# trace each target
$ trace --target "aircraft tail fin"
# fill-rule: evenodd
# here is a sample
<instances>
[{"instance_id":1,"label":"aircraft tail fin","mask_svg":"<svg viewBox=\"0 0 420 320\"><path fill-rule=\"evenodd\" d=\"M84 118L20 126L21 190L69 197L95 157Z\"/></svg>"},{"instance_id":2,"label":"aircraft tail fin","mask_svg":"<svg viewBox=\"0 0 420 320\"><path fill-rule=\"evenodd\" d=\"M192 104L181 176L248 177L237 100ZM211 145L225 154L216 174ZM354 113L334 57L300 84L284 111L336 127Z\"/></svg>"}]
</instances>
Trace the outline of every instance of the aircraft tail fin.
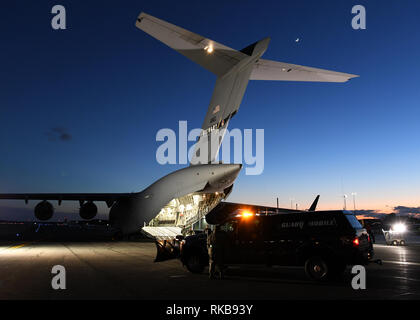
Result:
<instances>
[{"instance_id":1,"label":"aircraft tail fin","mask_svg":"<svg viewBox=\"0 0 420 320\"><path fill-rule=\"evenodd\" d=\"M191 160L191 164L204 164L218 162L217 157L228 123L238 110L243 97L256 61L267 49L270 39L266 38L256 42L239 51L197 34L142 12L136 22L136 27L203 67L217 76L217 80L209 106L202 127L202 131L197 141L194 153Z\"/></svg>"},{"instance_id":2,"label":"aircraft tail fin","mask_svg":"<svg viewBox=\"0 0 420 320\"><path fill-rule=\"evenodd\" d=\"M247 87L255 62L267 49L270 39L265 38L245 48L238 52L244 55L239 62L234 65L223 74L217 78L214 90L212 96L202 127L202 132L195 146L195 152L191 160L191 164L202 164L211 163L218 160L218 153L230 120L238 111Z\"/></svg>"},{"instance_id":3,"label":"aircraft tail fin","mask_svg":"<svg viewBox=\"0 0 420 320\"><path fill-rule=\"evenodd\" d=\"M201 133L195 146L195 150L191 160L191 164L205 164L218 162L218 155L221 144L230 119L237 113L248 84L250 80L304 81L341 82L345 82L356 76L348 74L261 59L268 46L270 39L266 38L256 42L239 51L197 34L142 12L136 22L136 27L218 76L211 100L202 127Z\"/></svg>"},{"instance_id":4,"label":"aircraft tail fin","mask_svg":"<svg viewBox=\"0 0 420 320\"><path fill-rule=\"evenodd\" d=\"M311 206L308 210L309 212L313 212L317 210L316 209L320 196L321 195L317 195L317 196Z\"/></svg>"}]
</instances>

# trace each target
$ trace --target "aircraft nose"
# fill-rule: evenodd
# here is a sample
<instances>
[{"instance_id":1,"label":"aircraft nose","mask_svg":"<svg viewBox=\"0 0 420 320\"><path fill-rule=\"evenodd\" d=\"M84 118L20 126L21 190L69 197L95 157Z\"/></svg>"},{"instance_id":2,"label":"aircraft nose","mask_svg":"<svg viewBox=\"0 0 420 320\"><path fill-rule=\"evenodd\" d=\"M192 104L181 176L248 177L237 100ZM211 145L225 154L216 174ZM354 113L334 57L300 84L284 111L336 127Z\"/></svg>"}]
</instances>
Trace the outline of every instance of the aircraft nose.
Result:
<instances>
[{"instance_id":1,"label":"aircraft nose","mask_svg":"<svg viewBox=\"0 0 420 320\"><path fill-rule=\"evenodd\" d=\"M239 174L239 173L242 168L242 164L232 164L231 167L230 172L233 174L237 174L235 175Z\"/></svg>"}]
</instances>

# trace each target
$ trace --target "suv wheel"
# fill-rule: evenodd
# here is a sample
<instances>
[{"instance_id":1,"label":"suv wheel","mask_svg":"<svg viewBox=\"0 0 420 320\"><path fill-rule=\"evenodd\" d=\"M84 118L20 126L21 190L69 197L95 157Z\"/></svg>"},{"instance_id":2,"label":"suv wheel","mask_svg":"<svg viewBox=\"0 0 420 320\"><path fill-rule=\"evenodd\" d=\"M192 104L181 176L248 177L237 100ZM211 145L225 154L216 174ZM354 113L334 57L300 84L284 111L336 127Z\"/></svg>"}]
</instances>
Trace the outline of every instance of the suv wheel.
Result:
<instances>
[{"instance_id":1,"label":"suv wheel","mask_svg":"<svg viewBox=\"0 0 420 320\"><path fill-rule=\"evenodd\" d=\"M195 254L194 254L190 256L189 256L186 262L186 266L189 271L193 273L202 273L204 269L204 265L202 265L200 259L199 255Z\"/></svg>"},{"instance_id":2,"label":"suv wheel","mask_svg":"<svg viewBox=\"0 0 420 320\"><path fill-rule=\"evenodd\" d=\"M318 256L315 256L308 258L305 263L305 272L308 277L312 280L322 281L326 279L327 279L328 274L329 270L327 263L322 257Z\"/></svg>"}]
</instances>

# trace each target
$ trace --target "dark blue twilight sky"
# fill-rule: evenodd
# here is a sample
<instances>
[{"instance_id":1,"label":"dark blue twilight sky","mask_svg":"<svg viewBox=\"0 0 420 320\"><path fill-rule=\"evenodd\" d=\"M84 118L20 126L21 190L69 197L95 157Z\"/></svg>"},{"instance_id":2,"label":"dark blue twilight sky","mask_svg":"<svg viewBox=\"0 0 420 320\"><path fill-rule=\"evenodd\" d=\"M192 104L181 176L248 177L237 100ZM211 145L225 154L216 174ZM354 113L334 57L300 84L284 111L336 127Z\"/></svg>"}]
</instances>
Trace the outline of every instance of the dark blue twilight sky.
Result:
<instances>
[{"instance_id":1,"label":"dark blue twilight sky","mask_svg":"<svg viewBox=\"0 0 420 320\"><path fill-rule=\"evenodd\" d=\"M272 43L263 58L357 74L361 77L344 84L276 82L250 82L239 112L229 128L265 129L265 170L261 176L246 176L242 171L229 200L274 205L277 195L282 206L290 206L290 197L304 208L308 206L315 194L322 194L320 209L342 208L342 193L357 192L358 208L387 211L398 205L420 207L420 95L418 75L420 68L420 1L343 0L224 1L21 1L1 1L0 8L0 151L0 192L138 192L160 177L183 166L160 166L155 159L157 131L162 128L177 128L179 120L188 120L190 127L201 127L216 77L134 27L136 16L143 11L234 48L240 49L269 35ZM356 31L351 28L351 9L354 4L366 5L368 30ZM64 5L67 11L67 30L57 32L51 28L51 8L56 4ZM5 201L2 206L23 205ZM70 204L69 210L74 211L78 204Z\"/></svg>"}]
</instances>

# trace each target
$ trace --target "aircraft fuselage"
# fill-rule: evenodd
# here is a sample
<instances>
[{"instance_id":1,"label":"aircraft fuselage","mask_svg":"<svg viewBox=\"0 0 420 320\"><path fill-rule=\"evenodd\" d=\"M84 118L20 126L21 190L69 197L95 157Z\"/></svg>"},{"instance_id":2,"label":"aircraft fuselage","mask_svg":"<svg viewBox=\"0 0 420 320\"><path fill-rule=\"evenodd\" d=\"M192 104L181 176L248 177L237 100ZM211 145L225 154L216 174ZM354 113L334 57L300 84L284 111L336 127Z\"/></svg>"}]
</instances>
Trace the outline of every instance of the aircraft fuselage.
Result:
<instances>
[{"instance_id":1,"label":"aircraft fuselage","mask_svg":"<svg viewBox=\"0 0 420 320\"><path fill-rule=\"evenodd\" d=\"M195 193L221 193L232 185L240 171L242 166L241 164L208 164L191 166L175 171L160 179L139 193L134 193L131 198L117 201L111 208L109 217L110 223L124 234L132 233L139 230L139 228L157 216L161 209L167 205L171 200Z\"/></svg>"}]
</instances>

